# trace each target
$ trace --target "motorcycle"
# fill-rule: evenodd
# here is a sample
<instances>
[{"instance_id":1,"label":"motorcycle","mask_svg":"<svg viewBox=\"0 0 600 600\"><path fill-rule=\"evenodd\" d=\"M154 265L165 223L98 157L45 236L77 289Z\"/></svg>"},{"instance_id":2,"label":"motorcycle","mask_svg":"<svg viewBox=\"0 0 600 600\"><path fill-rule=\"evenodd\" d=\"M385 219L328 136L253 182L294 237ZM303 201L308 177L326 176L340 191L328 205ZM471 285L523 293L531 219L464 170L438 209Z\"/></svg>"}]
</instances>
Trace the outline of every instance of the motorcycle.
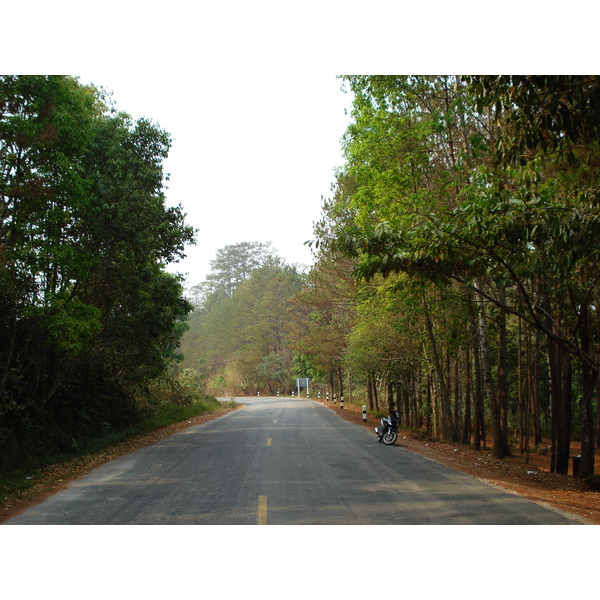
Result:
<instances>
[{"instance_id":1,"label":"motorcycle","mask_svg":"<svg viewBox=\"0 0 600 600\"><path fill-rule=\"evenodd\" d=\"M388 417L381 418L379 427L374 428L379 440L377 441L382 442L386 445L392 445L396 442L398 435L397 429L400 422L399 414L395 411L391 411Z\"/></svg>"}]
</instances>

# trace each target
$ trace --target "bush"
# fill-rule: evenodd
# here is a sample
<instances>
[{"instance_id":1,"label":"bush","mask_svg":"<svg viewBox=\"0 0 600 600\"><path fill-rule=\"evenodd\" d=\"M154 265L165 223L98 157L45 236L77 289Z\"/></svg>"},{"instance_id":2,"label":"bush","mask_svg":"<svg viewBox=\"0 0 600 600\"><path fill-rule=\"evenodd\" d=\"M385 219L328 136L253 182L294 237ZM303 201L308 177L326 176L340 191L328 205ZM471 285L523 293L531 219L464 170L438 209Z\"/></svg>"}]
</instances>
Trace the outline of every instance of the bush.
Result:
<instances>
[{"instance_id":1,"label":"bush","mask_svg":"<svg viewBox=\"0 0 600 600\"><path fill-rule=\"evenodd\" d=\"M593 491L600 491L600 476L599 474L596 474L589 476L584 480L588 487Z\"/></svg>"}]
</instances>

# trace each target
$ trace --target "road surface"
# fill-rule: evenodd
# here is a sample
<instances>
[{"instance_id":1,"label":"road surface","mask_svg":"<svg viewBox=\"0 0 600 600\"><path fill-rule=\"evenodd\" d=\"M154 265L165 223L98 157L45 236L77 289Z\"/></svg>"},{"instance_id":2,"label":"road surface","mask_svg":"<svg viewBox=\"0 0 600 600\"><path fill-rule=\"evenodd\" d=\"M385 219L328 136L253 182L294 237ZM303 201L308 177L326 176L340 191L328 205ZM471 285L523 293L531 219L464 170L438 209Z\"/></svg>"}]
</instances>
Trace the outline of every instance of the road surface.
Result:
<instances>
[{"instance_id":1,"label":"road surface","mask_svg":"<svg viewBox=\"0 0 600 600\"><path fill-rule=\"evenodd\" d=\"M162 440L100 467L73 482L69 487L7 522L11 524L187 524L239 525L262 524L484 524L575 524L565 516L405 450L399 444L389 447L377 442L376 436L360 426L346 422L319 403L310 400L262 397L237 399L244 407L205 424L190 427Z\"/></svg>"}]
</instances>

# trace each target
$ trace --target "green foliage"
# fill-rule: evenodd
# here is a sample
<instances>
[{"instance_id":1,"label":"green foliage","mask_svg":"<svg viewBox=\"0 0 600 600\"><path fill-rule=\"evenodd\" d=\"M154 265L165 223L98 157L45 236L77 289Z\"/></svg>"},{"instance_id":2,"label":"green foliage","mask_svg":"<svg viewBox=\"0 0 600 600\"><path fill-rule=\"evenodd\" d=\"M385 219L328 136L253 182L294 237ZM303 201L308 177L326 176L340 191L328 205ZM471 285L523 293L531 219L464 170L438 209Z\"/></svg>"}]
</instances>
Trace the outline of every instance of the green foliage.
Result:
<instances>
[{"instance_id":1,"label":"green foliage","mask_svg":"<svg viewBox=\"0 0 600 600\"><path fill-rule=\"evenodd\" d=\"M222 293L231 298L236 288L249 277L251 273L272 260L276 260L271 247L270 243L250 242L244 242L233 245L229 245L217 251L215 258L210 262L211 270L206 282L213 293Z\"/></svg>"},{"instance_id":2,"label":"green foliage","mask_svg":"<svg viewBox=\"0 0 600 600\"><path fill-rule=\"evenodd\" d=\"M344 137L345 165L338 173L332 199L324 202L324 216L315 229L317 238L312 244L323 258L350 257L358 283L354 321L333 346L320 344L321 362L328 370L340 360L355 376L364 376L373 403L394 393L412 427L455 440L461 428L466 441L474 430L480 445L487 425L492 426L496 456L509 452L508 428L518 427L524 444L525 412L547 406L555 450L554 468L564 471L572 413L578 412L585 473L593 472L595 386L600 368L598 359L599 249L599 150L600 78L596 76L489 76L477 77L345 76L344 81L354 95L353 120ZM323 321L328 309L314 301L310 322ZM309 331L296 342L303 352L314 339ZM551 373L550 400L541 373ZM319 262L310 277L325 273ZM537 411L533 418L539 435L540 415ZM571 379L571 359L577 376Z\"/></svg>"},{"instance_id":3,"label":"green foliage","mask_svg":"<svg viewBox=\"0 0 600 600\"><path fill-rule=\"evenodd\" d=\"M232 261L230 272L246 273L242 279L235 279L235 285L210 287L199 306L190 316L189 330L183 337L180 349L185 358L183 365L191 367L200 360L204 366L208 388L212 393L223 394L227 392L252 394L265 389L273 394L278 388L291 385L292 375L292 353L289 347L287 330L289 319L290 298L300 289L302 277L296 270L277 257L266 253L270 244L243 244L223 249L218 255ZM213 261L213 268L218 269L209 278L208 283L221 281L224 261ZM247 255L245 251L253 251L257 255ZM239 249L244 251L240 259Z\"/></svg>"},{"instance_id":4,"label":"green foliage","mask_svg":"<svg viewBox=\"0 0 600 600\"><path fill-rule=\"evenodd\" d=\"M1 76L0 85L0 330L4 342L0 350L0 427L4 432L1 449L14 457L70 445L75 438L89 438L126 426L139 418L136 396L155 378L165 372L182 333L182 323L191 307L182 297L181 278L165 273L164 266L182 256L185 244L194 242L194 230L185 223L181 207L166 207L163 190L164 176L162 164L170 147L170 136L145 118L134 122L127 114L108 111L96 88L81 86L74 78L63 76Z\"/></svg>"}]
</instances>

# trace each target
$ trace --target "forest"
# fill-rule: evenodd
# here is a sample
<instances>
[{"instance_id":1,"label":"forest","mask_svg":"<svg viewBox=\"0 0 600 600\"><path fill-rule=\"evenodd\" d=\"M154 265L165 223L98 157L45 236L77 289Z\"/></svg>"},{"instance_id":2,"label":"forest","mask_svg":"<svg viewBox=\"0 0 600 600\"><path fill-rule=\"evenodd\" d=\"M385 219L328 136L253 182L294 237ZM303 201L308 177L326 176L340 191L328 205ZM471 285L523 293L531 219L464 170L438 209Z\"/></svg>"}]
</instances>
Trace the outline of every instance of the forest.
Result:
<instances>
[{"instance_id":1,"label":"forest","mask_svg":"<svg viewBox=\"0 0 600 600\"><path fill-rule=\"evenodd\" d=\"M600 78L596 76L342 76L339 83L352 97L352 120L343 138L344 164L337 169L330 196L322 200L322 213L308 242L314 253L314 264L306 271L286 264L266 243L248 242L223 248L214 260L209 278L186 292L194 309L180 347L184 368L193 371L212 394L291 393L296 377L311 377L314 387L383 413L392 408L400 412L403 425L437 439L491 448L497 458L539 447L543 439L551 440L552 472L567 473L571 440L581 442L581 476L594 474L594 446L600 443L598 391L600 321L598 311L600 243Z\"/></svg>"},{"instance_id":2,"label":"forest","mask_svg":"<svg viewBox=\"0 0 600 600\"><path fill-rule=\"evenodd\" d=\"M84 447L91 439L124 429L164 406L188 405L212 395L292 394L297 376L311 378L311 390L367 406L374 415L399 410L403 425L432 438L492 449L497 458L534 449L549 439L553 473L567 473L571 440L581 444L580 476L594 475L594 449L600 442L599 380L600 180L600 76L357 76L340 76L340 85L352 98L351 121L341 142L344 155L313 231L305 234L315 262L308 268L288 264L267 242L247 241L223 247L214 257L207 280L185 288L182 277L168 273L165 267L181 258L196 236L180 206L168 207L163 163L171 146L170 135L149 119L134 119L116 107L105 92L68 76L0 76L0 470L18 466L23 460Z\"/></svg>"},{"instance_id":3,"label":"forest","mask_svg":"<svg viewBox=\"0 0 600 600\"><path fill-rule=\"evenodd\" d=\"M162 166L171 145L170 135L148 119L135 120L114 106L110 97L95 87L82 85L72 76L0 76L0 471L6 472L56 454L81 449L92 440L136 423L165 399L175 404L185 403L187 391L178 383L173 364L186 317L192 307L184 297L181 277L166 273L165 266L183 256L185 245L194 241L195 230L186 223L181 207L167 207L164 192L166 177Z\"/></svg>"}]
</instances>

